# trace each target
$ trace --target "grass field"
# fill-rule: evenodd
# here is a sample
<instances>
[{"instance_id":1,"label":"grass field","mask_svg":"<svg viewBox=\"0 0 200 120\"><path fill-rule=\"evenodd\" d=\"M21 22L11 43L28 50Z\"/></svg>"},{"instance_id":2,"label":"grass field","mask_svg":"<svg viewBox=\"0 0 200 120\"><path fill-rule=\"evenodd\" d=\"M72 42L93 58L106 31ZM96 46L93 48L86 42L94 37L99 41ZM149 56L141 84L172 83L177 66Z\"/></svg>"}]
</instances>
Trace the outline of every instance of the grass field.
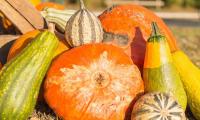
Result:
<instances>
[{"instance_id":1,"label":"grass field","mask_svg":"<svg viewBox=\"0 0 200 120\"><path fill-rule=\"evenodd\" d=\"M189 56L194 63L200 67L200 50L197 48L200 48L200 28L184 27L180 27L172 26L170 27L177 39L177 42L180 48L181 49ZM36 109L30 118L30 120L59 120L59 118L55 117L54 113L43 103L41 103L37 105ZM189 119L192 120L194 119Z\"/></svg>"},{"instance_id":2,"label":"grass field","mask_svg":"<svg viewBox=\"0 0 200 120\"><path fill-rule=\"evenodd\" d=\"M200 45L200 28L186 27L171 27L171 29L176 37L177 38L177 42L179 46L191 59L194 63L200 67L200 49L199 51Z\"/></svg>"}]
</instances>

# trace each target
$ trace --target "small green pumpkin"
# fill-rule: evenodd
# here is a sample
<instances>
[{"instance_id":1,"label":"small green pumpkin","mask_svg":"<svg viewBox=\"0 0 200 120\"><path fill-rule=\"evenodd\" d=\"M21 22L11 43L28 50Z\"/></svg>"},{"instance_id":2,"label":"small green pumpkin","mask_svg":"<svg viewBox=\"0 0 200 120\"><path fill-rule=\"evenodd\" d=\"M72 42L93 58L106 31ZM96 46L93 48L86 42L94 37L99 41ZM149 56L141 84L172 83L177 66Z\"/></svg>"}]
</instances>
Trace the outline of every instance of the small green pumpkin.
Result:
<instances>
[{"instance_id":1,"label":"small green pumpkin","mask_svg":"<svg viewBox=\"0 0 200 120\"><path fill-rule=\"evenodd\" d=\"M186 120L185 114L184 111L178 103L172 96L168 95L169 94L154 92L156 93L150 93L146 94L139 99L135 104L133 108L132 115L132 116L131 120Z\"/></svg>"}]
</instances>

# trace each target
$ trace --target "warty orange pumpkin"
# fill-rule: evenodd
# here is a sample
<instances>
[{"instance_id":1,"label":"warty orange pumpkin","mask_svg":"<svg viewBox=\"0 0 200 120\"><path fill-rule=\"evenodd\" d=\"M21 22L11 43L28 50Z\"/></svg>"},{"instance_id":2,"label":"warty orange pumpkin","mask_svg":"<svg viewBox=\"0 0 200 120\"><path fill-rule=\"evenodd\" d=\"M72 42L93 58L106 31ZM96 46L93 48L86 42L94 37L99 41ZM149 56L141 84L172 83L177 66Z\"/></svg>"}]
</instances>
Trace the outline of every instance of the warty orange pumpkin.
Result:
<instances>
[{"instance_id":1,"label":"warty orange pumpkin","mask_svg":"<svg viewBox=\"0 0 200 120\"><path fill-rule=\"evenodd\" d=\"M144 61L144 57L146 45L146 42L149 37L151 33L151 24L152 22L156 22L161 29L162 27L162 33L166 36L171 49L171 51L175 51L178 49L175 38L172 34L169 29L166 25L161 18L160 18L155 14L149 10L141 6L137 5L122 5L118 6L115 6L107 10L100 15L99 18L102 24L104 31L104 41L102 42L109 43L122 47L127 54L132 57L132 59L137 66L142 70L143 65Z\"/></svg>"},{"instance_id":2,"label":"warty orange pumpkin","mask_svg":"<svg viewBox=\"0 0 200 120\"><path fill-rule=\"evenodd\" d=\"M44 95L45 99L48 104L54 111L57 115L65 120L124 120L127 111L130 104L136 99L139 94L143 93L144 88L143 83L139 70L136 65L135 66L129 56L124 53L122 49L114 46L100 43L98 44L89 44L74 48L59 55L53 62L48 72L44 85Z\"/></svg>"}]
</instances>

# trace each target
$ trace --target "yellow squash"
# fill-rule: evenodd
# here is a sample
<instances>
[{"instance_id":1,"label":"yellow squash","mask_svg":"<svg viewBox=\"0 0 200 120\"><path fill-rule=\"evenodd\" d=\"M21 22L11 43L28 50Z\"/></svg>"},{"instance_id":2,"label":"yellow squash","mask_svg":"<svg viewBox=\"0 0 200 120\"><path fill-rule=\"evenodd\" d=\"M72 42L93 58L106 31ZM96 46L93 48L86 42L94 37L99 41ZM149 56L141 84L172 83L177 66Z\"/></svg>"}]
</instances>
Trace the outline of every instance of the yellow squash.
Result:
<instances>
[{"instance_id":1,"label":"yellow squash","mask_svg":"<svg viewBox=\"0 0 200 120\"><path fill-rule=\"evenodd\" d=\"M172 54L173 58L173 61L179 72L183 83L184 85L188 100L188 103L191 110L193 114L196 118L198 120L200 120L200 69L194 65L186 55L181 51L177 51Z\"/></svg>"}]
</instances>

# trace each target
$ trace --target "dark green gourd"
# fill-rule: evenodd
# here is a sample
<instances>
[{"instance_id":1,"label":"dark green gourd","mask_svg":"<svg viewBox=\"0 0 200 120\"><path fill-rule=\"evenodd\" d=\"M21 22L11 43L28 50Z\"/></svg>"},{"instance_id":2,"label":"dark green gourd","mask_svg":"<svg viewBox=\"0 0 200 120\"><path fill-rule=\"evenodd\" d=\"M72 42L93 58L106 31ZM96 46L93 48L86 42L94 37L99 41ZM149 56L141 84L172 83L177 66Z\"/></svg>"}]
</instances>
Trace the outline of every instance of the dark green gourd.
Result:
<instances>
[{"instance_id":1,"label":"dark green gourd","mask_svg":"<svg viewBox=\"0 0 200 120\"><path fill-rule=\"evenodd\" d=\"M5 65L0 73L0 120L26 120L31 112L33 111L37 99L40 86L44 77L53 58L53 54L56 49L58 45L58 40L54 34L48 31L45 31L41 33L29 44L28 44L26 48L22 50L22 52L8 63Z\"/></svg>"},{"instance_id":2,"label":"dark green gourd","mask_svg":"<svg viewBox=\"0 0 200 120\"><path fill-rule=\"evenodd\" d=\"M152 34L150 38L148 39L147 43L145 56L144 69L143 76L145 84L145 91L148 92L163 92L168 93L175 97L184 110L185 110L187 103L186 93L185 92L178 72L174 64L173 65L172 57L168 44L167 45L166 37L160 34L158 27L156 23L152 23Z\"/></svg>"}]
</instances>

